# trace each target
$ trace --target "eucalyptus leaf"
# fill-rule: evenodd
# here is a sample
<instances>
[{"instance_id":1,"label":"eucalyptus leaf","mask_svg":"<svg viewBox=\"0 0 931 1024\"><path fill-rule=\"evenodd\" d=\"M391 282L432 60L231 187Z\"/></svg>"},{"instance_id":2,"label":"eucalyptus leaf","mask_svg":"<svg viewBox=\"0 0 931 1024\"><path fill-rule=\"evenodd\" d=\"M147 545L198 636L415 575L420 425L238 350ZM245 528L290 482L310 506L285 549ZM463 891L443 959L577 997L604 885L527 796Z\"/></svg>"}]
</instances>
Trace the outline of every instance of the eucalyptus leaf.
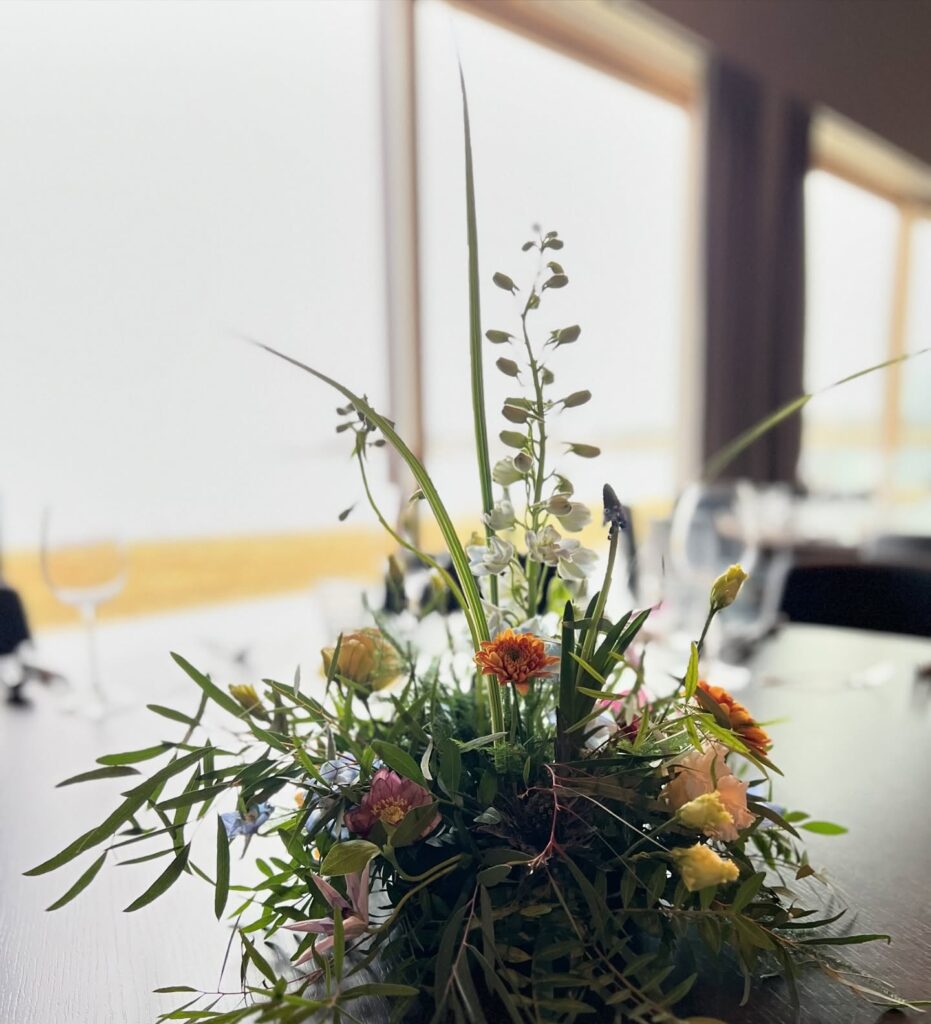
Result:
<instances>
[{"instance_id":1,"label":"eucalyptus leaf","mask_svg":"<svg viewBox=\"0 0 931 1024\"><path fill-rule=\"evenodd\" d=\"M420 768L412 756L395 744L382 740L373 740L371 746L374 751L388 766L401 775L424 786L426 781Z\"/></svg>"},{"instance_id":2,"label":"eucalyptus leaf","mask_svg":"<svg viewBox=\"0 0 931 1024\"><path fill-rule=\"evenodd\" d=\"M119 766L137 763L157 757L172 749L173 744L161 743L151 747L123 753L105 755L97 759L97 763L106 766Z\"/></svg>"},{"instance_id":3,"label":"eucalyptus leaf","mask_svg":"<svg viewBox=\"0 0 931 1024\"><path fill-rule=\"evenodd\" d=\"M188 864L190 849L190 844L185 844L166 869L144 893L125 908L124 912L134 912L148 905L161 895L174 884L184 871Z\"/></svg>"},{"instance_id":4,"label":"eucalyptus leaf","mask_svg":"<svg viewBox=\"0 0 931 1024\"><path fill-rule=\"evenodd\" d=\"M176 722L190 726L194 726L198 724L198 720L175 709L157 704L146 704L147 709L160 716Z\"/></svg>"},{"instance_id":5,"label":"eucalyptus leaf","mask_svg":"<svg viewBox=\"0 0 931 1024\"><path fill-rule=\"evenodd\" d=\"M106 859L108 851L105 850L100 856L78 879L66 893L45 910L50 911L55 911L70 902L92 882L102 867Z\"/></svg>"},{"instance_id":6,"label":"eucalyptus leaf","mask_svg":"<svg viewBox=\"0 0 931 1024\"><path fill-rule=\"evenodd\" d=\"M344 841L336 844L329 850L320 867L320 873L325 876L336 876L352 874L362 871L369 862L380 853L379 847L366 840L357 839Z\"/></svg>"},{"instance_id":7,"label":"eucalyptus leaf","mask_svg":"<svg viewBox=\"0 0 931 1024\"><path fill-rule=\"evenodd\" d=\"M826 821L813 821L809 820L801 823L799 827L813 833L824 835L840 835L848 832L847 828L838 824Z\"/></svg>"},{"instance_id":8,"label":"eucalyptus leaf","mask_svg":"<svg viewBox=\"0 0 931 1024\"><path fill-rule=\"evenodd\" d=\"M140 774L139 770L125 765L111 765L81 773L59 782L55 788L59 788L83 782L109 778L130 776Z\"/></svg>"},{"instance_id":9,"label":"eucalyptus leaf","mask_svg":"<svg viewBox=\"0 0 931 1024\"><path fill-rule=\"evenodd\" d=\"M217 821L216 858L216 883L214 897L214 909L215 915L218 920L222 917L227 902L229 889L230 854L229 850L230 842L222 819L218 814Z\"/></svg>"}]
</instances>

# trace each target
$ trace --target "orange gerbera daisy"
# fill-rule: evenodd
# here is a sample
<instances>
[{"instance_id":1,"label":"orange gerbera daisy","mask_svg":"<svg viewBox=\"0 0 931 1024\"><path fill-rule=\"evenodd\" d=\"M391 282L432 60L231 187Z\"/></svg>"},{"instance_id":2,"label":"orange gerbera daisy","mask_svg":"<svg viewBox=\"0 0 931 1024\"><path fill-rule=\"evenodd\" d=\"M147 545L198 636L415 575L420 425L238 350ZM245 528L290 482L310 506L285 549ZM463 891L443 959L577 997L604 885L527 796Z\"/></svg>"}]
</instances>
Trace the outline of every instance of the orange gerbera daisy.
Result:
<instances>
[{"instance_id":1,"label":"orange gerbera daisy","mask_svg":"<svg viewBox=\"0 0 931 1024\"><path fill-rule=\"evenodd\" d=\"M698 686L707 696L716 702L728 719L730 727L752 752L765 755L772 745L771 737L757 725L747 708L721 687L713 686L704 681L699 681Z\"/></svg>"},{"instance_id":2,"label":"orange gerbera daisy","mask_svg":"<svg viewBox=\"0 0 931 1024\"><path fill-rule=\"evenodd\" d=\"M528 693L531 679L547 673L551 665L558 663L560 658L546 654L543 640L530 633L518 634L507 628L492 640L482 642L474 660L483 674L496 676L501 685L513 684L516 690L524 696Z\"/></svg>"}]
</instances>

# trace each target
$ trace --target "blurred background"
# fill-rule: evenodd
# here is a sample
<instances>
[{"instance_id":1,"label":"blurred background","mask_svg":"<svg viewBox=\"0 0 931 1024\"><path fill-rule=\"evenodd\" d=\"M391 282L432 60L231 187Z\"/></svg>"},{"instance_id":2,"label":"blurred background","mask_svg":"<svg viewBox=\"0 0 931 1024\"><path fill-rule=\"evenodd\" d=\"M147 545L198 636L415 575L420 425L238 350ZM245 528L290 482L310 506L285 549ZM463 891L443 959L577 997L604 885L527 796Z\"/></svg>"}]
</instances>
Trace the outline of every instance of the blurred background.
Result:
<instances>
[{"instance_id":1,"label":"blurred background","mask_svg":"<svg viewBox=\"0 0 931 1024\"><path fill-rule=\"evenodd\" d=\"M359 584L377 589L391 545L369 512L329 390L242 341L246 335L278 347L365 392L425 460L465 539L478 523L479 487L471 446L463 153L457 55L468 82L475 162L484 329L513 330L518 308L490 279L499 270L525 282L534 269L520 249L534 223L560 234L570 286L547 300L547 319L583 330L551 363L564 393L589 387L594 399L556 424L559 440L599 444L599 460L563 459L579 498L597 507L605 479L633 509L629 600L658 603L657 632L693 634L709 580L738 557L755 570L758 586L731 638L732 660L784 618L931 634L931 357L911 359L818 397L705 484L705 466L728 442L782 404L867 367L931 345L930 5L907 0L781 3L776 0L357 0L93 3L7 0L0 8L0 310L0 625L0 671L13 696L57 677L114 701L171 672L165 651L174 646L230 682L317 664L317 649L360 620ZM372 486L390 517L408 501L409 482L387 453L371 458ZM490 425L512 384L492 368L499 350L486 351ZM867 582L851 608L850 572Z\"/></svg>"}]
</instances>

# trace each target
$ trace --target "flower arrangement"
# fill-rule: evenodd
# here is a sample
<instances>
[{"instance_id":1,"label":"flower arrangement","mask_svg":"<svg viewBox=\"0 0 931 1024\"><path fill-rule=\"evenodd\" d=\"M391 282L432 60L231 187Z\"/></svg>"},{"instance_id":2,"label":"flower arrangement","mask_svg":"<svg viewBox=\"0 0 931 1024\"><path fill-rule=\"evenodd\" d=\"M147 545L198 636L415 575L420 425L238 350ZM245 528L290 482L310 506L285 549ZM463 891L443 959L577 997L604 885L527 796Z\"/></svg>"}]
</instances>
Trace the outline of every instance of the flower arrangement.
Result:
<instances>
[{"instance_id":1,"label":"flower arrangement","mask_svg":"<svg viewBox=\"0 0 931 1024\"><path fill-rule=\"evenodd\" d=\"M347 387L308 367L303 368L343 394L339 430L348 434L374 514L403 550L434 574L429 600L407 615L375 613L375 624L345 632L321 653L326 697L319 701L295 681L221 687L179 655L172 656L200 691L193 714L152 704L150 710L184 728L177 742L100 758L100 767L65 782L139 776L141 763L165 762L130 787L110 816L28 874L51 872L104 843L104 851L49 910L63 906L85 889L108 860L149 842L168 865L127 910L144 908L187 872L210 883L217 919L228 918L241 946L241 1000L230 1010L214 995L177 985L159 991L184 993L183 1005L159 1019L217 1022L359 1020L367 997L389 1001L392 1021L539 1021L589 1019L672 1022L696 978L683 951L697 943L716 955L728 947L748 982L762 966L793 979L802 967L821 966L840 983L862 987L839 967L831 946L887 937L825 933L835 916L822 911L798 829L835 833L841 828L786 812L772 803L772 741L745 706L701 677L701 650L709 624L736 600L746 574L733 565L712 585L706 621L680 677L662 694L646 693L640 632L651 610L632 610L611 621L606 610L627 513L611 486L604 486L602 512L608 552L604 565L572 535L592 521L566 476L551 469L548 430L555 416L589 401L588 390L555 398L554 355L580 338L579 326L538 330L548 291L568 285L557 231L539 232L521 247L536 260L515 333L488 329L484 340L511 353L497 359L497 370L528 387L506 401L501 441L514 452L492 464L488 449L469 124L463 89L470 265L473 408L485 535L464 546L429 475L385 417ZM446 558L434 557L389 524L368 488L366 461L387 442L405 459L446 542ZM408 623L449 612L449 655L425 659L406 631ZM232 879L231 847L257 837L273 851L258 858L255 884ZM215 861L196 863L191 849L214 804L233 808L216 815ZM388 608L410 608L400 563L391 560ZM582 459L597 457L597 447L575 442L567 450ZM513 279L498 272L492 283L516 295ZM209 722L217 710L226 716L226 727Z\"/></svg>"}]
</instances>

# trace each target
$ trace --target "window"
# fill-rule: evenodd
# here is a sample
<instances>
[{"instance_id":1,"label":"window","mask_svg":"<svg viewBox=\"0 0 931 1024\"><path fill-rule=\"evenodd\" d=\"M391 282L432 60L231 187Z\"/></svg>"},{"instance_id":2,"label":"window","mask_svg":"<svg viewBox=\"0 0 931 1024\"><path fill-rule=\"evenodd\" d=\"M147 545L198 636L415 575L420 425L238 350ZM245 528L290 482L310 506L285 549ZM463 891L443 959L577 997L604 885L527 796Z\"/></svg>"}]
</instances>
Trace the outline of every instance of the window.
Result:
<instances>
[{"instance_id":1,"label":"window","mask_svg":"<svg viewBox=\"0 0 931 1024\"><path fill-rule=\"evenodd\" d=\"M334 566L316 532L337 526L337 513L364 496L344 436L333 433L337 400L324 386L246 346L237 332L265 340L347 382L383 409L389 408L385 212L400 216L385 188L383 130L393 111L385 82L411 62L386 44L378 18L403 9L375 0L247 0L233 5L138 2L133 5L38 1L0 6L0 140L12 158L0 165L0 286L9 384L0 403L5 542L30 576L17 576L38 622L59 621L34 559L42 510L80 503L83 516L125 525L128 542L158 561L173 542L170 600L190 603L283 590L258 541L313 541L316 550L274 548L290 582ZM607 479L629 503L673 498L681 465L685 272L688 262L691 122L689 109L436 0L415 0L424 404L429 466L455 514L477 516L479 506L470 412L461 106L456 68L459 47L471 94L485 328L513 329L517 308L490 280L500 268L524 283L533 263L519 251L534 221L561 232L571 287L548 300L541 321L553 327L581 323L581 341L552 360L561 395L590 387L595 399L553 424L557 440L601 444L601 460L564 459L580 497L595 504ZM629 14L599 12L622 27L601 36L599 61L616 66L615 41L633 63L650 64L642 33L627 39ZM158 582L133 571L112 612L151 611ZM344 532L363 539L356 569L375 572L384 540L371 544L373 518L359 509ZM511 391L492 365L501 351L488 348L486 368L495 456L502 398ZM370 460L373 489L390 519L394 508L387 457ZM193 537L229 541L216 558L187 573L210 545ZM563 17L582 25L571 3L559 5ZM245 591L233 578L248 560Z\"/></svg>"},{"instance_id":2,"label":"window","mask_svg":"<svg viewBox=\"0 0 931 1024\"><path fill-rule=\"evenodd\" d=\"M0 13L0 135L7 158L0 167L0 303L3 307L6 384L0 408L7 545L35 547L41 507L78 500L114 514L141 538L273 532L328 526L360 490L344 438L333 435L335 397L304 375L250 348L234 335L242 331L303 357L384 402L386 369L377 46L377 2L165 4L11 4Z\"/></svg>"},{"instance_id":3,"label":"window","mask_svg":"<svg viewBox=\"0 0 931 1024\"><path fill-rule=\"evenodd\" d=\"M820 170L810 172L806 185L808 296L805 361L805 390L816 391L847 375L931 344L931 294L923 284L931 279L931 221L917 216L908 208ZM926 356L856 380L817 398L804 411L800 476L812 490L829 493L879 493L893 501L913 500L927 494L931 485L931 413L931 367Z\"/></svg>"},{"instance_id":4,"label":"window","mask_svg":"<svg viewBox=\"0 0 931 1024\"><path fill-rule=\"evenodd\" d=\"M536 269L535 253L520 252L534 222L559 233L566 247L552 256L565 266L570 287L547 294L538 320L541 344L551 328L581 324L581 338L549 359L561 396L586 387L595 396L589 404L562 414L552 425L557 440L599 444L604 454L594 461L562 456L563 444L551 445L582 500L598 503L603 481L611 481L626 502L674 498L677 482L676 448L682 426L678 413L686 262L690 119L688 110L442 3L419 0L416 8L423 342L428 467L454 512L477 514L480 504L477 476L471 454L473 441L469 386L467 262L457 48L461 58L469 92L476 180L483 327L516 332L520 300L491 285L493 272L504 271L524 289ZM500 415L501 404L514 387L493 365L505 348L486 344L485 367L492 459L509 453L496 436L507 424Z\"/></svg>"}]
</instances>

